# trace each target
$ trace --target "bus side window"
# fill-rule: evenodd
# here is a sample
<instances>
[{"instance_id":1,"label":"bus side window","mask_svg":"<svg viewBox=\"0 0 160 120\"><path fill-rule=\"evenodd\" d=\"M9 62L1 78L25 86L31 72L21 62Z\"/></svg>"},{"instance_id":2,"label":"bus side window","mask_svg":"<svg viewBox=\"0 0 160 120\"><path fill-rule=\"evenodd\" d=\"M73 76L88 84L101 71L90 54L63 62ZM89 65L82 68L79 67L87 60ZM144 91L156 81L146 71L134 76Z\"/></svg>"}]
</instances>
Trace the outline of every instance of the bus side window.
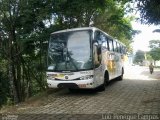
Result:
<instances>
[{"instance_id":1,"label":"bus side window","mask_svg":"<svg viewBox=\"0 0 160 120\"><path fill-rule=\"evenodd\" d=\"M124 50L123 54L127 54L127 50L125 46L124 48Z\"/></svg>"},{"instance_id":2,"label":"bus side window","mask_svg":"<svg viewBox=\"0 0 160 120\"><path fill-rule=\"evenodd\" d=\"M123 55L123 46L121 44L121 52Z\"/></svg>"},{"instance_id":3,"label":"bus side window","mask_svg":"<svg viewBox=\"0 0 160 120\"><path fill-rule=\"evenodd\" d=\"M109 38L105 37L106 43L106 47L108 51L109 49L109 44L108 39Z\"/></svg>"},{"instance_id":4,"label":"bus side window","mask_svg":"<svg viewBox=\"0 0 160 120\"><path fill-rule=\"evenodd\" d=\"M117 52L121 53L120 52L120 45L117 41Z\"/></svg>"},{"instance_id":5,"label":"bus side window","mask_svg":"<svg viewBox=\"0 0 160 120\"><path fill-rule=\"evenodd\" d=\"M117 42L115 41L113 41L114 45L114 51L117 52L118 52Z\"/></svg>"},{"instance_id":6,"label":"bus side window","mask_svg":"<svg viewBox=\"0 0 160 120\"><path fill-rule=\"evenodd\" d=\"M120 43L119 46L119 53L122 53L121 48L122 48Z\"/></svg>"},{"instance_id":7,"label":"bus side window","mask_svg":"<svg viewBox=\"0 0 160 120\"><path fill-rule=\"evenodd\" d=\"M113 51L114 50L113 45L113 40L112 39L108 39L109 49L111 51Z\"/></svg>"},{"instance_id":8,"label":"bus side window","mask_svg":"<svg viewBox=\"0 0 160 120\"><path fill-rule=\"evenodd\" d=\"M98 31L96 31L95 34L95 39L98 43L99 44L103 43L102 42L102 37L100 32Z\"/></svg>"},{"instance_id":9,"label":"bus side window","mask_svg":"<svg viewBox=\"0 0 160 120\"><path fill-rule=\"evenodd\" d=\"M122 50L122 54L126 53L125 52L123 45L121 48Z\"/></svg>"},{"instance_id":10,"label":"bus side window","mask_svg":"<svg viewBox=\"0 0 160 120\"><path fill-rule=\"evenodd\" d=\"M102 46L103 48L109 50L109 48L108 45L109 47L108 42L108 38L104 35L102 33L102 43L103 41Z\"/></svg>"},{"instance_id":11,"label":"bus side window","mask_svg":"<svg viewBox=\"0 0 160 120\"><path fill-rule=\"evenodd\" d=\"M101 50L102 37L100 32L99 31L95 32L95 40L98 41L93 44L93 48L94 62L95 68L99 67L100 66L102 57Z\"/></svg>"}]
</instances>

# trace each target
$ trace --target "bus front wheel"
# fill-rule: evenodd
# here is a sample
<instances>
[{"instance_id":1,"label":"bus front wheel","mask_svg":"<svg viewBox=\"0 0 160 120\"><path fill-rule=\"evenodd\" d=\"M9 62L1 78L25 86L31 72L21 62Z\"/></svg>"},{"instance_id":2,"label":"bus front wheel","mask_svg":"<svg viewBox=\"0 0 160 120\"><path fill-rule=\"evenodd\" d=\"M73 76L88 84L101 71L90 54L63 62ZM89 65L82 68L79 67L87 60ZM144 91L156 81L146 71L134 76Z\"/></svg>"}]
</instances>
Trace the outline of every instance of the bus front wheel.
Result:
<instances>
[{"instance_id":1,"label":"bus front wheel","mask_svg":"<svg viewBox=\"0 0 160 120\"><path fill-rule=\"evenodd\" d=\"M99 92L105 91L105 86L106 88L105 84L103 84L101 85L97 88L98 93Z\"/></svg>"},{"instance_id":2,"label":"bus front wheel","mask_svg":"<svg viewBox=\"0 0 160 120\"><path fill-rule=\"evenodd\" d=\"M108 72L106 72L104 77L104 81L102 85L98 87L98 91L101 92L101 91L105 91L106 85L108 84L109 78Z\"/></svg>"}]
</instances>

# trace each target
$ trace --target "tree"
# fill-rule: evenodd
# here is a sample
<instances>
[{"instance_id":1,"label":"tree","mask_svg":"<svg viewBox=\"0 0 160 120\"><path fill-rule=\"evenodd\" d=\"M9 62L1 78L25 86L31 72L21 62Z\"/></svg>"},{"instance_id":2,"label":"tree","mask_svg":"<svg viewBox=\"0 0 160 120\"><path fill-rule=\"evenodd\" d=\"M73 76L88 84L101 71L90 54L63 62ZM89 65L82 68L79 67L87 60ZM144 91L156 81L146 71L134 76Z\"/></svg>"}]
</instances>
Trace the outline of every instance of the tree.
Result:
<instances>
[{"instance_id":1,"label":"tree","mask_svg":"<svg viewBox=\"0 0 160 120\"><path fill-rule=\"evenodd\" d=\"M53 11L57 11L55 13L54 19L56 20L56 23L62 25L64 30L64 27L68 28L81 27L88 27L92 21L93 17L105 8L105 5L107 1L103 0L99 1L100 0L87 0L89 1L83 0L54 0L53 4L52 2L53 10Z\"/></svg>"},{"instance_id":2,"label":"tree","mask_svg":"<svg viewBox=\"0 0 160 120\"><path fill-rule=\"evenodd\" d=\"M151 48L150 52L149 52L152 57L155 61L158 60L160 60L160 40L152 40L150 41L149 42L149 47Z\"/></svg>"},{"instance_id":3,"label":"tree","mask_svg":"<svg viewBox=\"0 0 160 120\"><path fill-rule=\"evenodd\" d=\"M106 9L105 7L104 12L101 12L94 17L94 21L93 25L101 29L109 34L115 38L119 40L127 46L127 50L131 52L132 52L132 47L131 49L130 45L132 41L132 38L138 31L133 30L131 24L131 22L133 19L132 15L131 17L126 16L125 7L123 6L126 6L126 2L125 1L121 2L121 1L116 2L114 1L110 1L110 3L106 4Z\"/></svg>"},{"instance_id":4,"label":"tree","mask_svg":"<svg viewBox=\"0 0 160 120\"><path fill-rule=\"evenodd\" d=\"M151 55L150 56L150 52L147 52L146 55L146 59L151 62L152 60L153 62L153 59Z\"/></svg>"},{"instance_id":5,"label":"tree","mask_svg":"<svg viewBox=\"0 0 160 120\"><path fill-rule=\"evenodd\" d=\"M1 107L1 106L7 102L7 101L11 101L8 99L10 97L8 93L9 93L9 81L6 76L7 76L7 74L6 65L7 67L6 62L2 57L0 53L0 69L1 67L0 72L0 109Z\"/></svg>"},{"instance_id":6,"label":"tree","mask_svg":"<svg viewBox=\"0 0 160 120\"><path fill-rule=\"evenodd\" d=\"M160 40L150 40L149 42L149 46L151 49L160 48Z\"/></svg>"},{"instance_id":7,"label":"tree","mask_svg":"<svg viewBox=\"0 0 160 120\"><path fill-rule=\"evenodd\" d=\"M1 47L0 52L4 57L7 62L8 66L8 75L10 90L10 95L13 100L14 104L15 103L25 100L26 94L28 94L30 90L29 90L31 86L32 78L31 74L33 69L29 68L30 65L27 60L27 47L31 46L32 44L33 48L30 51L29 56L33 55L33 53L36 57L35 52L36 48L38 50L37 46L41 45L43 44L42 39L37 39L35 38L40 38L39 34L43 32L44 26L43 20L45 20L46 19L42 16L44 15L44 10L45 12L47 7L46 7L49 3L44 1L34 0L21 1L17 0L1 0L0 3L0 21L1 37L0 43ZM41 49L39 53L42 57L42 53ZM32 39L33 37L34 35L34 40ZM38 48L43 48L41 46ZM39 83L41 83L40 81L39 79ZM40 61L42 58L41 56Z\"/></svg>"},{"instance_id":8,"label":"tree","mask_svg":"<svg viewBox=\"0 0 160 120\"><path fill-rule=\"evenodd\" d=\"M155 48L157 49L152 49L150 52L151 57L152 55L153 60L157 61L160 60L160 48Z\"/></svg>"},{"instance_id":9,"label":"tree","mask_svg":"<svg viewBox=\"0 0 160 120\"><path fill-rule=\"evenodd\" d=\"M138 50L135 55L134 59L134 63L138 63L139 64L140 63L141 64L145 58L145 54L144 51Z\"/></svg>"},{"instance_id":10,"label":"tree","mask_svg":"<svg viewBox=\"0 0 160 120\"><path fill-rule=\"evenodd\" d=\"M139 12L140 10L141 21L146 24L152 24L159 25L160 23L160 9L159 11L160 7L160 1L158 0L136 0L138 4L137 5Z\"/></svg>"},{"instance_id":11,"label":"tree","mask_svg":"<svg viewBox=\"0 0 160 120\"><path fill-rule=\"evenodd\" d=\"M160 29L157 29L153 30L153 33L156 32L160 33Z\"/></svg>"}]
</instances>

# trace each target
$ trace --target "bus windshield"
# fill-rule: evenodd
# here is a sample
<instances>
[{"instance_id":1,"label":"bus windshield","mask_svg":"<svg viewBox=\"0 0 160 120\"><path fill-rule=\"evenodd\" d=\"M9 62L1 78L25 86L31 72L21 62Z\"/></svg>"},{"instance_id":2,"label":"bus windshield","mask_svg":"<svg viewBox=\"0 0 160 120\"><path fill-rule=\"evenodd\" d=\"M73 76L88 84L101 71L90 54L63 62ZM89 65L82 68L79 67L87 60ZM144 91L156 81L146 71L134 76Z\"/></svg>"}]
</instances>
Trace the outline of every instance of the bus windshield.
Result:
<instances>
[{"instance_id":1,"label":"bus windshield","mask_svg":"<svg viewBox=\"0 0 160 120\"><path fill-rule=\"evenodd\" d=\"M49 42L48 53L48 70L53 71L72 71L85 70L93 68L92 64L91 43L91 31L87 30L83 31L79 31L65 32L52 34Z\"/></svg>"}]
</instances>

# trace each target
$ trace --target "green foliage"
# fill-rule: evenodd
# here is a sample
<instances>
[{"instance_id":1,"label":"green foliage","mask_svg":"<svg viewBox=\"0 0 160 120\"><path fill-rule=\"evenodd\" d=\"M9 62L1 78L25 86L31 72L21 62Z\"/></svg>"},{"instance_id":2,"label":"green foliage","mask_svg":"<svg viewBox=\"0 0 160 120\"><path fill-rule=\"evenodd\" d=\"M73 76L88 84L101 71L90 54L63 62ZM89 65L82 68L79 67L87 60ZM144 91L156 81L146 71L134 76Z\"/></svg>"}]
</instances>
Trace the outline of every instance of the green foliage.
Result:
<instances>
[{"instance_id":1,"label":"green foliage","mask_svg":"<svg viewBox=\"0 0 160 120\"><path fill-rule=\"evenodd\" d=\"M156 29L152 32L156 32L160 33L160 29Z\"/></svg>"},{"instance_id":2,"label":"green foliage","mask_svg":"<svg viewBox=\"0 0 160 120\"><path fill-rule=\"evenodd\" d=\"M0 72L0 109L3 104L7 104L8 98L10 97L9 94L9 82L7 78L6 67L6 63L7 65L6 61L5 61L1 59L0 60L0 69L1 67Z\"/></svg>"},{"instance_id":3,"label":"green foliage","mask_svg":"<svg viewBox=\"0 0 160 120\"><path fill-rule=\"evenodd\" d=\"M46 11L48 11L47 7L49 3L47 0L46 2L37 0L29 0L25 1L13 0L12 2L9 0L1 0L0 3L0 13L1 19L0 17L1 22L0 27L2 29L1 34L1 44L0 44L2 47L0 53L5 59L8 63L7 69L8 75L10 91L9 89L10 97L14 98L10 100L18 102L24 101L26 97L28 97L37 92L37 91L44 90L46 85L44 81L46 80L44 79L45 73L45 65L46 65L43 59L46 57L46 53L47 49L46 46L46 41L48 40L50 32L49 34L47 30L46 31L45 25L43 21L48 17L44 15ZM36 72L36 75L31 74Z\"/></svg>"},{"instance_id":4,"label":"green foliage","mask_svg":"<svg viewBox=\"0 0 160 120\"><path fill-rule=\"evenodd\" d=\"M121 2L123 1L116 2L112 0L110 0L110 3L105 5L107 6L106 7L104 12L101 12L94 17L94 26L98 27L119 40L127 46L128 51L132 52L132 48L130 46L131 41L132 43L132 37L138 32L134 30L133 31L131 24L132 19L133 21L133 17L129 17L125 16L125 10L124 6L126 2L125 1Z\"/></svg>"},{"instance_id":5,"label":"green foliage","mask_svg":"<svg viewBox=\"0 0 160 120\"><path fill-rule=\"evenodd\" d=\"M91 21L92 21L93 16L97 14L104 9L106 2L105 0L100 0L102 1L96 0L75 0L54 0L53 5L53 11L57 11L55 13L56 15L54 16L57 24L59 24L63 26L63 30L65 26L67 28L80 27L89 26Z\"/></svg>"},{"instance_id":6,"label":"green foliage","mask_svg":"<svg viewBox=\"0 0 160 120\"><path fill-rule=\"evenodd\" d=\"M150 54L155 61L160 60L160 48L155 48L151 50L150 53Z\"/></svg>"},{"instance_id":7,"label":"green foliage","mask_svg":"<svg viewBox=\"0 0 160 120\"><path fill-rule=\"evenodd\" d=\"M153 59L149 52L147 52L146 55L146 59L149 61L153 61Z\"/></svg>"},{"instance_id":8,"label":"green foliage","mask_svg":"<svg viewBox=\"0 0 160 120\"><path fill-rule=\"evenodd\" d=\"M158 60L160 60L160 40L152 40L150 41L149 42L149 46L151 49L151 51L149 52L152 57L155 61Z\"/></svg>"},{"instance_id":9,"label":"green foliage","mask_svg":"<svg viewBox=\"0 0 160 120\"><path fill-rule=\"evenodd\" d=\"M150 40L149 43L149 47L152 49L156 48L160 48L160 40Z\"/></svg>"},{"instance_id":10,"label":"green foliage","mask_svg":"<svg viewBox=\"0 0 160 120\"><path fill-rule=\"evenodd\" d=\"M145 53L143 51L139 50L138 50L135 55L134 60L133 62L136 63L142 63L145 58Z\"/></svg>"},{"instance_id":11,"label":"green foliage","mask_svg":"<svg viewBox=\"0 0 160 120\"><path fill-rule=\"evenodd\" d=\"M138 3L138 5L137 5L140 12L141 17L141 21L146 24L154 24L156 25L160 24L160 1L158 0L136 0Z\"/></svg>"}]
</instances>

